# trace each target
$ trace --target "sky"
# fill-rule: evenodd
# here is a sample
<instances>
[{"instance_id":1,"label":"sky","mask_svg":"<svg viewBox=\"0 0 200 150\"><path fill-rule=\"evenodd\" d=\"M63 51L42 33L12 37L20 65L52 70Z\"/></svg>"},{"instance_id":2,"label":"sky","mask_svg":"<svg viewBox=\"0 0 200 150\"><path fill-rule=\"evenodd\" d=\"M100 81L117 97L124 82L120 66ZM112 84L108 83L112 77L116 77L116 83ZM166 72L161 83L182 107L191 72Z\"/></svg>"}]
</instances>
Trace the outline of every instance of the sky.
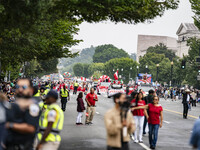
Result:
<instances>
[{"instance_id":1,"label":"sky","mask_svg":"<svg viewBox=\"0 0 200 150\"><path fill-rule=\"evenodd\" d=\"M153 20L153 23L147 24L149 23L142 23L135 25L125 24L121 23L115 24L109 21L107 21L99 23L92 23L94 24L84 22L79 26L80 30L78 34L74 37L77 39L81 39L84 41L75 46L71 48L73 49L81 49L90 47L91 45L96 46L106 44L112 44L119 48L123 49L129 53L136 53L137 51L137 40L138 34L151 35L155 35L168 36L177 38L177 37L176 33L181 23L193 23L193 19L192 16L194 15L191 9L191 6L189 0L180 0L179 8L175 10L167 10L164 15Z\"/></svg>"}]
</instances>

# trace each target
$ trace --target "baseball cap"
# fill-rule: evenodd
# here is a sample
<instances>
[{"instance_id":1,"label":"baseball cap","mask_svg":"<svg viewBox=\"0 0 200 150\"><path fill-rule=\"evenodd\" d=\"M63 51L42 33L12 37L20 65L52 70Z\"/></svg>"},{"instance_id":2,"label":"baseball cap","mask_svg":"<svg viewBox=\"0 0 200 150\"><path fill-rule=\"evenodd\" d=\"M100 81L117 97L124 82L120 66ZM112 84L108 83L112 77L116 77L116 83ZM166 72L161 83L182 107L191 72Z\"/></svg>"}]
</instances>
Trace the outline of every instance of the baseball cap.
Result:
<instances>
[{"instance_id":1,"label":"baseball cap","mask_svg":"<svg viewBox=\"0 0 200 150\"><path fill-rule=\"evenodd\" d=\"M56 99L58 99L58 95L56 91L55 90L51 90L51 92L50 90L46 96L46 98L52 97Z\"/></svg>"}]
</instances>

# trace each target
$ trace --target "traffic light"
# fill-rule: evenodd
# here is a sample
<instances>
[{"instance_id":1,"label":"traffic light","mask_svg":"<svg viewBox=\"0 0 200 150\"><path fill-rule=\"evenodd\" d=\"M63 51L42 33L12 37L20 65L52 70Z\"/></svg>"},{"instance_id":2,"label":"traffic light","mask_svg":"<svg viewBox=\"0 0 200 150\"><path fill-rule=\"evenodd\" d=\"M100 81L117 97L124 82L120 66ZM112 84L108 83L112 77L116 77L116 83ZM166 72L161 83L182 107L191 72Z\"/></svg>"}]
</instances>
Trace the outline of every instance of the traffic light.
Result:
<instances>
[{"instance_id":1,"label":"traffic light","mask_svg":"<svg viewBox=\"0 0 200 150\"><path fill-rule=\"evenodd\" d=\"M182 60L181 67L183 69L187 68L186 67L186 61L184 60Z\"/></svg>"}]
</instances>

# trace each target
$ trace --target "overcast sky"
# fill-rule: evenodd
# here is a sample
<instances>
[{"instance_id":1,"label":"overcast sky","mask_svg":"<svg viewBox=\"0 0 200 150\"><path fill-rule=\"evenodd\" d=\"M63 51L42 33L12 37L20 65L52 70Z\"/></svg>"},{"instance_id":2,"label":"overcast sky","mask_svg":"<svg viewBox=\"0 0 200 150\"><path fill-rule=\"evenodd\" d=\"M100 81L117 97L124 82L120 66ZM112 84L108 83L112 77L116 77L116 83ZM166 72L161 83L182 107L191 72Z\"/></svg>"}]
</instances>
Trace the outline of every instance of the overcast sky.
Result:
<instances>
[{"instance_id":1,"label":"overcast sky","mask_svg":"<svg viewBox=\"0 0 200 150\"><path fill-rule=\"evenodd\" d=\"M189 0L180 0L179 8L176 10L169 10L165 12L164 16L156 18L151 24L140 24L134 25L124 24L120 23L116 24L109 22L96 23L96 24L83 23L79 26L80 30L78 35L75 38L84 40L80 44L72 48L79 49L81 49L90 47L91 45L96 46L104 44L112 44L119 48L123 49L129 53L136 53L137 49L137 40L138 34L157 35L169 36L177 38L176 33L181 23L184 22L192 23L193 21L192 17L194 14L192 13L191 6L189 2Z\"/></svg>"}]
</instances>

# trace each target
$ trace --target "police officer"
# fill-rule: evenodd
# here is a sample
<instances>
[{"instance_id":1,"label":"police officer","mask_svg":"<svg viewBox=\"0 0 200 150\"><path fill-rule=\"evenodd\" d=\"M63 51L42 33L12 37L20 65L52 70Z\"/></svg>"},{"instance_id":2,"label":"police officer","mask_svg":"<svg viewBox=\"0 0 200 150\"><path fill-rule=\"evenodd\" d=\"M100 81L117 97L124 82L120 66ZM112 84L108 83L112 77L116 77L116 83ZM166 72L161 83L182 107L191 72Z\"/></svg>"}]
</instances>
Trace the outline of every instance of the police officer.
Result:
<instances>
[{"instance_id":1,"label":"police officer","mask_svg":"<svg viewBox=\"0 0 200 150\"><path fill-rule=\"evenodd\" d=\"M38 134L37 137L39 141L39 143L36 148L36 150L57 150L59 147L61 139L60 132L62 130L64 121L64 114L63 112L56 102L58 98L58 95L56 91L52 90L47 94L46 99L46 104L48 105L47 109L43 112L42 112L39 123L40 125L40 129Z\"/></svg>"},{"instance_id":2,"label":"police officer","mask_svg":"<svg viewBox=\"0 0 200 150\"><path fill-rule=\"evenodd\" d=\"M32 98L33 94L33 86L31 80L27 79L28 78L18 79L16 86L16 103L12 103L9 105L11 105L8 111L7 112L7 120L6 124L7 132L4 143L6 147L5 149L8 150L32 150L32 147L35 135L36 129L38 128L39 118L40 112L39 107L36 103Z\"/></svg>"},{"instance_id":3,"label":"police officer","mask_svg":"<svg viewBox=\"0 0 200 150\"><path fill-rule=\"evenodd\" d=\"M40 100L41 102L40 91L37 85L33 87L34 90L33 97L39 104Z\"/></svg>"},{"instance_id":4,"label":"police officer","mask_svg":"<svg viewBox=\"0 0 200 150\"><path fill-rule=\"evenodd\" d=\"M61 107L64 112L66 109L67 97L69 101L70 99L70 95L68 90L67 90L65 85L64 85L60 92L61 102Z\"/></svg>"},{"instance_id":5,"label":"police officer","mask_svg":"<svg viewBox=\"0 0 200 150\"><path fill-rule=\"evenodd\" d=\"M73 94L77 94L78 84L77 80L74 84L74 89Z\"/></svg>"}]
</instances>

